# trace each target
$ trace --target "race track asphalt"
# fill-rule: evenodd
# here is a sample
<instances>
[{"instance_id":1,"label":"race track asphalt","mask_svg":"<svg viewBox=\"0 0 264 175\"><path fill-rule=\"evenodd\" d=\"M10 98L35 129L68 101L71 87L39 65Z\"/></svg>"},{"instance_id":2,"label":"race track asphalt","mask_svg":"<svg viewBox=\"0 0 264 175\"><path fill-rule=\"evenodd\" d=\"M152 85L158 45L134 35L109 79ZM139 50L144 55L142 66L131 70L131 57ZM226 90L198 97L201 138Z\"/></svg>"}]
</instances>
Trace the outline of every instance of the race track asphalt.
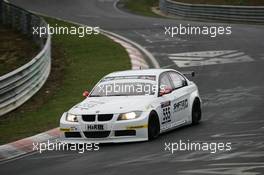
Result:
<instances>
[{"instance_id":1,"label":"race track asphalt","mask_svg":"<svg viewBox=\"0 0 264 175\"><path fill-rule=\"evenodd\" d=\"M157 139L151 142L101 145L99 152L86 152L82 154L67 151L37 153L12 161L0 164L0 174L5 175L65 174L64 175L76 174L80 175L91 174L109 175L144 174L158 175L163 174L253 174L264 174L264 117L263 113L264 101L264 25L233 24L217 22L198 22L183 20L144 17L127 13L115 7L116 0L11 0L16 4L27 9L48 15L92 26L98 26L103 29L119 34L136 42L152 53L162 67L174 68L181 71L192 70L198 75L192 79L199 87L201 96L203 100L203 119L200 125L191 127L184 127L162 135ZM232 34L213 38L200 35L167 37L164 33L164 26L178 26L179 24L197 26L232 26ZM177 142L180 140L194 142L232 142L232 151L212 153L200 151L178 151L172 154L164 150L164 144L170 142ZM182 64L184 60L186 64Z\"/></svg>"}]
</instances>

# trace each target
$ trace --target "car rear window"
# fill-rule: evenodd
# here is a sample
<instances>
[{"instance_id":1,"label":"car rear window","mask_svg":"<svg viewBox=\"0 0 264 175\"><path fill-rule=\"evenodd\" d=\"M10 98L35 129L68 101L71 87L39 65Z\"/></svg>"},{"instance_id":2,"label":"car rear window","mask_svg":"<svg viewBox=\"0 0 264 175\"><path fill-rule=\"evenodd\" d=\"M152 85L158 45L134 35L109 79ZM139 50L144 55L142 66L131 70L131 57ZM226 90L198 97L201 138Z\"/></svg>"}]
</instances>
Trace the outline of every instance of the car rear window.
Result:
<instances>
[{"instance_id":1,"label":"car rear window","mask_svg":"<svg viewBox=\"0 0 264 175\"><path fill-rule=\"evenodd\" d=\"M149 80L156 81L156 76L154 75L134 75L130 76L121 76L109 77L105 77L105 78L101 80L101 82L108 81L116 80L129 79L134 79L145 80Z\"/></svg>"}]
</instances>

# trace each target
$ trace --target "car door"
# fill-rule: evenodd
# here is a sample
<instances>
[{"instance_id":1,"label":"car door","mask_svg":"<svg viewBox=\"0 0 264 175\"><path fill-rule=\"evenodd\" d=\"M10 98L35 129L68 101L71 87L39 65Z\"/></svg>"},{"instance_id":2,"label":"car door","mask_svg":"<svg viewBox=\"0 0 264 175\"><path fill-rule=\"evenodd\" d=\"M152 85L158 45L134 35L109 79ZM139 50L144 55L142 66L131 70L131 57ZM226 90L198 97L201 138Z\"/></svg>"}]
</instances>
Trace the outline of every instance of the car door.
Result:
<instances>
[{"instance_id":1,"label":"car door","mask_svg":"<svg viewBox=\"0 0 264 175\"><path fill-rule=\"evenodd\" d=\"M173 106L172 105L173 97L171 93L169 93L162 95L158 94L158 96L160 104L159 116L160 116L161 129L164 130L171 128L172 125L174 121L172 115L172 110ZM161 90L166 89L173 89L172 83L169 76L168 72L165 72L161 74L159 78L159 92L161 92Z\"/></svg>"},{"instance_id":2,"label":"car door","mask_svg":"<svg viewBox=\"0 0 264 175\"><path fill-rule=\"evenodd\" d=\"M170 74L169 75L173 86L173 90L171 94L173 96L172 113L172 117L173 117L175 122L174 124L175 126L180 125L186 122L187 122L189 113L188 111L189 101L189 94L187 90L188 88L187 82L185 78L180 74L176 72L172 71L168 73Z\"/></svg>"}]
</instances>

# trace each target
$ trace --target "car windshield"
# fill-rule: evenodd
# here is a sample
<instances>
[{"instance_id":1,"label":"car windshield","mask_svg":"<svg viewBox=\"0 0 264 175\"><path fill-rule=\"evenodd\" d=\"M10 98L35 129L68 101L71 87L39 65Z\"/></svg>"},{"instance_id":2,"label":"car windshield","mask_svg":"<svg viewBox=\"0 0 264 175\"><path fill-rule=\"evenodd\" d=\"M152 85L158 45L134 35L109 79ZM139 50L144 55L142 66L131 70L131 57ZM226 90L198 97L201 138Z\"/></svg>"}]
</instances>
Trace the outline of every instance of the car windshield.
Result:
<instances>
[{"instance_id":1,"label":"car windshield","mask_svg":"<svg viewBox=\"0 0 264 175\"><path fill-rule=\"evenodd\" d=\"M149 78L151 77L137 78L133 77L135 78L121 77L123 78L117 77L107 77L99 82L97 85L93 90L90 95L90 97L95 97L116 96L137 96L150 95L154 95L156 91L155 77Z\"/></svg>"}]
</instances>

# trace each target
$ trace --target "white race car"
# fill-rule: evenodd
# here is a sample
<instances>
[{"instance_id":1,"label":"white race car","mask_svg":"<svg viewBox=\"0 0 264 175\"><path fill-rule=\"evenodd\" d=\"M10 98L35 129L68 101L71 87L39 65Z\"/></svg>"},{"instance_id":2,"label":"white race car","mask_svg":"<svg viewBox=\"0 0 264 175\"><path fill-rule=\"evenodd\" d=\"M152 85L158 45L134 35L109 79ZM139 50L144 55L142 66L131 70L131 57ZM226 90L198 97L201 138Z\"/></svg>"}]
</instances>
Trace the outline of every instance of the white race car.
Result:
<instances>
[{"instance_id":1,"label":"white race car","mask_svg":"<svg viewBox=\"0 0 264 175\"><path fill-rule=\"evenodd\" d=\"M184 125L193 124L198 124L201 119L201 101L197 86L193 82L188 80L182 73L171 69L148 69L144 70L134 70L115 72L109 74L100 80L90 93L86 90L83 95L86 96L85 100L71 108L69 111L64 113L60 120L61 142L66 143L94 143L117 142L125 142L150 140L156 138L159 134Z\"/></svg>"}]
</instances>

